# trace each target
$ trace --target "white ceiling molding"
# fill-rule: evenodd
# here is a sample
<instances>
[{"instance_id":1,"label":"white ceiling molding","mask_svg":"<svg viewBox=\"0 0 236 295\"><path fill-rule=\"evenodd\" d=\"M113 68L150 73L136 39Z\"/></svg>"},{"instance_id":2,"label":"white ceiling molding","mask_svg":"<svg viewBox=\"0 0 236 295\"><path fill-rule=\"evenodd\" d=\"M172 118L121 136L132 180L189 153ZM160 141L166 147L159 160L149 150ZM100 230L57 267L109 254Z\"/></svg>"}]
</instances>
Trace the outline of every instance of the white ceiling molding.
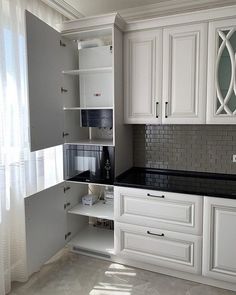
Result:
<instances>
[{"instance_id":1,"label":"white ceiling molding","mask_svg":"<svg viewBox=\"0 0 236 295\"><path fill-rule=\"evenodd\" d=\"M84 15L82 14L77 10L65 1L63 0L40 0L45 3L49 6L56 10L66 17L71 20L78 19L84 17Z\"/></svg>"},{"instance_id":2,"label":"white ceiling molding","mask_svg":"<svg viewBox=\"0 0 236 295\"><path fill-rule=\"evenodd\" d=\"M220 7L224 6L235 5L235 0L167 0L163 1L153 4L145 5L137 7L121 10L118 11L121 16L127 21L130 22L144 19L148 19L163 16L170 15L187 12L191 12L204 9L208 9Z\"/></svg>"}]
</instances>

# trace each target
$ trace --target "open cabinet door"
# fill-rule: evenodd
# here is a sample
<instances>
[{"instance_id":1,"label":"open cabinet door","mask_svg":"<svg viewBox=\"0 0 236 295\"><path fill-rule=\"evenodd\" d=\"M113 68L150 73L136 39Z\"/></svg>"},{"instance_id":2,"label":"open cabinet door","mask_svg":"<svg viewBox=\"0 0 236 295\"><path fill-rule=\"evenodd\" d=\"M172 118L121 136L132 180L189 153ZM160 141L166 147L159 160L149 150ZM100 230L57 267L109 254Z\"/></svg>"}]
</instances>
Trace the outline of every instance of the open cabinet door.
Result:
<instances>
[{"instance_id":1,"label":"open cabinet door","mask_svg":"<svg viewBox=\"0 0 236 295\"><path fill-rule=\"evenodd\" d=\"M34 151L62 144L64 141L63 137L64 125L63 102L63 97L66 93L63 89L63 78L62 71L65 70L68 61L73 62L75 54L71 54L71 50L75 50L71 44L73 42L68 40L69 46L67 46L66 41L62 39L60 33L49 26L26 10L26 26L27 46L28 68L28 88L29 100L30 122L30 137L31 151Z\"/></svg>"},{"instance_id":2,"label":"open cabinet door","mask_svg":"<svg viewBox=\"0 0 236 295\"><path fill-rule=\"evenodd\" d=\"M34 272L38 271L45 262L65 246L67 239L66 235L67 233L67 214L65 209L66 199L66 195L64 192L64 182L25 198L25 207L26 229L27 262L28 268L28 274L30 275Z\"/></svg>"}]
</instances>

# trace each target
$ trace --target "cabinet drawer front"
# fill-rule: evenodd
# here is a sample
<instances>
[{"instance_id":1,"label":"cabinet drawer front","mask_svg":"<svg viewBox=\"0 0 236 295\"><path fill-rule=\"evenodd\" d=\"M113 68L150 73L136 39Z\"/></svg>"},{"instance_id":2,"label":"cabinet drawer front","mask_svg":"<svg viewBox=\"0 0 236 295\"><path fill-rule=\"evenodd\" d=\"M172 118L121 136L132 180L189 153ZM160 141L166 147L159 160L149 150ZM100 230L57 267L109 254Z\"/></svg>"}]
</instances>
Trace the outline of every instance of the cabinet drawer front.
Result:
<instances>
[{"instance_id":1,"label":"cabinet drawer front","mask_svg":"<svg viewBox=\"0 0 236 295\"><path fill-rule=\"evenodd\" d=\"M194 273L201 273L201 237L192 235L172 232L161 229L155 229L119 223L115 223L115 240L116 254L121 257L135 260L163 267Z\"/></svg>"},{"instance_id":2,"label":"cabinet drawer front","mask_svg":"<svg viewBox=\"0 0 236 295\"><path fill-rule=\"evenodd\" d=\"M150 191L141 189L121 188L115 187L115 221L160 228L159 227L171 230L201 235L202 231L202 197L198 196L156 191Z\"/></svg>"}]
</instances>

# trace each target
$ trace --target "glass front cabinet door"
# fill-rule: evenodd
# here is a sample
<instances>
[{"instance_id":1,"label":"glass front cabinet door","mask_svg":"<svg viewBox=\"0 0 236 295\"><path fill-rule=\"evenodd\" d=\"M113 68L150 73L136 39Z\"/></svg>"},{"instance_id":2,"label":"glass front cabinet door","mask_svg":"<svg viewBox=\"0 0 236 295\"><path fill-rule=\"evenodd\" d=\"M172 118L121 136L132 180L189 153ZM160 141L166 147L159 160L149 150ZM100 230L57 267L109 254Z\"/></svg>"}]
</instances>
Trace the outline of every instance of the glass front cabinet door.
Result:
<instances>
[{"instance_id":1,"label":"glass front cabinet door","mask_svg":"<svg viewBox=\"0 0 236 295\"><path fill-rule=\"evenodd\" d=\"M208 68L207 111L207 122L214 124L236 124L236 19L227 19L229 20L216 21L209 24L209 37Z\"/></svg>"}]
</instances>

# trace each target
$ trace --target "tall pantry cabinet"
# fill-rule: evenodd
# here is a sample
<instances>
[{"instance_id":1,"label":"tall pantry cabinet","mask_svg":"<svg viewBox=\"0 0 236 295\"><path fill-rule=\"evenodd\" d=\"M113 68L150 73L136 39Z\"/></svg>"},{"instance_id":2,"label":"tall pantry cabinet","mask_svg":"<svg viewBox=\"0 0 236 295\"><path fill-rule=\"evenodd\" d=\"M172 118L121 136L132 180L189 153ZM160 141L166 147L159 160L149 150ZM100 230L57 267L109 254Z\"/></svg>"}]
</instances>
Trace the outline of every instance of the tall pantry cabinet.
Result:
<instances>
[{"instance_id":1,"label":"tall pantry cabinet","mask_svg":"<svg viewBox=\"0 0 236 295\"><path fill-rule=\"evenodd\" d=\"M28 59L28 84L30 119L30 136L31 152L54 146L64 144L65 151L71 148L75 150L87 147L92 150L96 150L112 148L114 152L114 177L132 166L132 138L131 129L123 125L123 94L122 59L123 35L122 30L124 26L123 20L115 13L104 16L84 18L80 20L63 23L60 34L26 10L27 55ZM89 217L102 218L113 220L113 205L102 206L100 202L85 213L80 203L82 196L88 194L91 183L87 178L85 182L79 182L67 180L66 168L70 164L66 154L64 154L64 176L65 181L25 198L26 234L28 273L31 274L39 269L41 265L45 262L68 243L72 250L106 258L110 258L113 253L114 235L112 230L95 228L89 225ZM95 126L87 125L82 116L82 112L88 113L92 111L101 111L102 115L108 113L112 121L110 128L99 128ZM93 190L102 193L105 187L102 183L93 183ZM78 51L78 47L81 41L87 42L88 46ZM82 163L81 156L77 156L78 163Z\"/></svg>"}]
</instances>

